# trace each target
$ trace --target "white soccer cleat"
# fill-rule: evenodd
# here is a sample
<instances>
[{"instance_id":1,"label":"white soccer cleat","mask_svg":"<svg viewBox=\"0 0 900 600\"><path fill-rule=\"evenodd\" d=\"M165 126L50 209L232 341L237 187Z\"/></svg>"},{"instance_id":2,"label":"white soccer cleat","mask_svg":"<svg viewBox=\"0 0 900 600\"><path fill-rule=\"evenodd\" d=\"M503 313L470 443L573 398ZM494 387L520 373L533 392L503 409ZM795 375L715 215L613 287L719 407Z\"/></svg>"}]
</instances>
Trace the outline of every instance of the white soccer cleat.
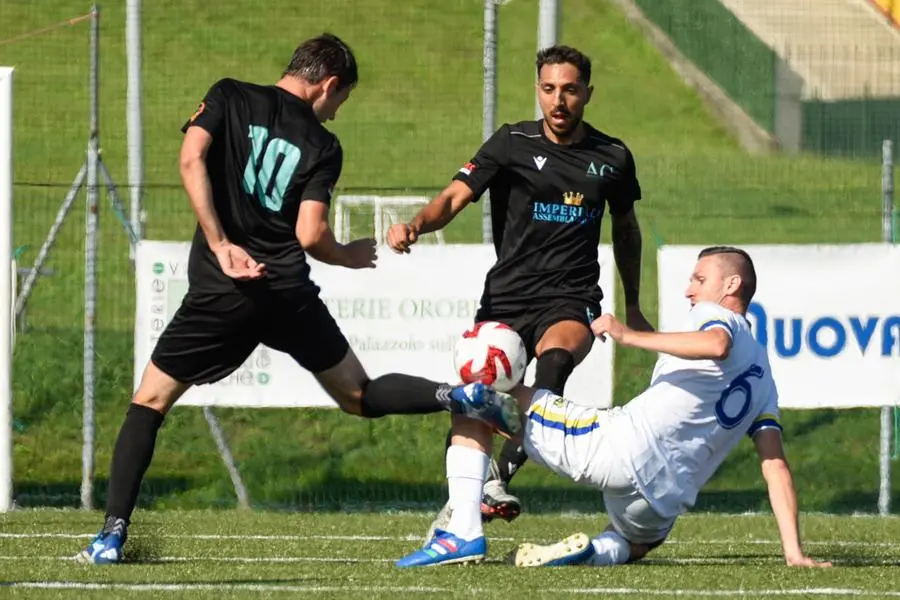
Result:
<instances>
[{"instance_id":1,"label":"white soccer cleat","mask_svg":"<svg viewBox=\"0 0 900 600\"><path fill-rule=\"evenodd\" d=\"M560 566L581 564L588 560L594 554L594 549L589 537L583 533L576 533L559 542L548 545L542 545L527 543L521 544L514 554L512 562L518 567Z\"/></svg>"}]
</instances>

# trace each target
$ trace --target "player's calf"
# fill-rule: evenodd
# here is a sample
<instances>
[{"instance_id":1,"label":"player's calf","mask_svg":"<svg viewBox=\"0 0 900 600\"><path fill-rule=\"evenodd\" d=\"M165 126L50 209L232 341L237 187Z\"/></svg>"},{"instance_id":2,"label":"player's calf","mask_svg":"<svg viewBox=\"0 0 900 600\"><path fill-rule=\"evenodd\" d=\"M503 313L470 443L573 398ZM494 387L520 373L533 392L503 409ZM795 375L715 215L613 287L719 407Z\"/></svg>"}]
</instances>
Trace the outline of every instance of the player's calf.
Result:
<instances>
[{"instance_id":1,"label":"player's calf","mask_svg":"<svg viewBox=\"0 0 900 600\"><path fill-rule=\"evenodd\" d=\"M537 358L534 387L538 389L547 389L558 395L562 395L567 380L573 371L576 364L576 359L572 352L564 348L553 347L545 351Z\"/></svg>"}]
</instances>

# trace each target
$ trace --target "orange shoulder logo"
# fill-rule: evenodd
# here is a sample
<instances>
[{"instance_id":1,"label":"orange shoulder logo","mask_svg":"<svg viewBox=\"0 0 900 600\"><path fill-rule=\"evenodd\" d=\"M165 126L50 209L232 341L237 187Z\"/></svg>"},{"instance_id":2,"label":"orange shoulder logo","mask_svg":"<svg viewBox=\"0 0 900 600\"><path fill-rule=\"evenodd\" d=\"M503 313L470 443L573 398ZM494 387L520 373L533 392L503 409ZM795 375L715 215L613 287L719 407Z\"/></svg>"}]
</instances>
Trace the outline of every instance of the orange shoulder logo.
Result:
<instances>
[{"instance_id":1,"label":"orange shoulder logo","mask_svg":"<svg viewBox=\"0 0 900 600\"><path fill-rule=\"evenodd\" d=\"M190 117L189 122L193 122L204 112L205 108L205 103L201 102L196 110L192 116Z\"/></svg>"}]
</instances>

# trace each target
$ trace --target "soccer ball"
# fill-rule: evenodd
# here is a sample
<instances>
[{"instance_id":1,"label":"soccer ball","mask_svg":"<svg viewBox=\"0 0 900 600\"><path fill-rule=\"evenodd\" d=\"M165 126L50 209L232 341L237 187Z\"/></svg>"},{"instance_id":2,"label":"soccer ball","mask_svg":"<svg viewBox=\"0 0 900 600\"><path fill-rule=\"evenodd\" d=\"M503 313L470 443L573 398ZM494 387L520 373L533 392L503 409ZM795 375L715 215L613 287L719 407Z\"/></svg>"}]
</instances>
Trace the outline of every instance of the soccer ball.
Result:
<instances>
[{"instance_id":1,"label":"soccer ball","mask_svg":"<svg viewBox=\"0 0 900 600\"><path fill-rule=\"evenodd\" d=\"M480 382L489 385L500 391L509 391L522 380L526 369L526 349L520 336L510 327L498 322L486 321L475 324L473 328L465 332L455 346L454 365L457 372L464 383Z\"/></svg>"}]
</instances>

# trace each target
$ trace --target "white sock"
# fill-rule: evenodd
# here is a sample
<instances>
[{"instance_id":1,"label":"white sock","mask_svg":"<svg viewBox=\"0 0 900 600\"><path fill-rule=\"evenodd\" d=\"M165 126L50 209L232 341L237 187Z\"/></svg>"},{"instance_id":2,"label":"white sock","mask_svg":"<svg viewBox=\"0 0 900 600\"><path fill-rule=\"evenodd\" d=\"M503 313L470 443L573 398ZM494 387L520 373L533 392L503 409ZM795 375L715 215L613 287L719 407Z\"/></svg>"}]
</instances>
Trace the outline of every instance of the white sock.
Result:
<instances>
[{"instance_id":1,"label":"white sock","mask_svg":"<svg viewBox=\"0 0 900 600\"><path fill-rule=\"evenodd\" d=\"M591 542L594 548L595 553L590 559L587 564L595 566L609 566L625 564L630 557L630 545L627 540L614 531L607 531L594 538Z\"/></svg>"},{"instance_id":2,"label":"white sock","mask_svg":"<svg viewBox=\"0 0 900 600\"><path fill-rule=\"evenodd\" d=\"M489 466L489 455L479 450L463 446L453 445L446 452L446 469L449 493L449 500L452 511L451 518L446 530L467 541L483 536L481 516L481 504L484 484Z\"/></svg>"}]
</instances>

